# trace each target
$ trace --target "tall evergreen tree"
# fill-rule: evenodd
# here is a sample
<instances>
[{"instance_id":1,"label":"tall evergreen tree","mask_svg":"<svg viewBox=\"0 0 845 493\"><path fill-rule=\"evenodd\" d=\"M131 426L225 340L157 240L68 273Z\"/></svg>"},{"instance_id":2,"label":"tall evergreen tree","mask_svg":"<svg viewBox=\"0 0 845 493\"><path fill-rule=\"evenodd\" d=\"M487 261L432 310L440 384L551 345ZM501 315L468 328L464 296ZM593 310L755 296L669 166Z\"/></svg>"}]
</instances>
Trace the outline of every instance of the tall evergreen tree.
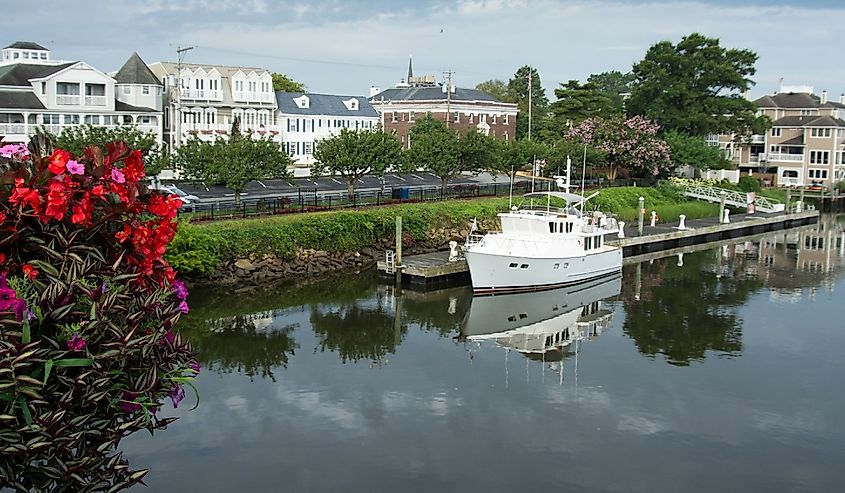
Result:
<instances>
[{"instance_id":1,"label":"tall evergreen tree","mask_svg":"<svg viewBox=\"0 0 845 493\"><path fill-rule=\"evenodd\" d=\"M540 76L536 68L526 65L518 69L508 83L508 94L511 101L517 104L519 115L517 119L517 138L527 137L529 124L529 98L531 103L532 136L538 132L548 111L549 102L542 85ZM529 85L531 97L529 97Z\"/></svg>"}]
</instances>

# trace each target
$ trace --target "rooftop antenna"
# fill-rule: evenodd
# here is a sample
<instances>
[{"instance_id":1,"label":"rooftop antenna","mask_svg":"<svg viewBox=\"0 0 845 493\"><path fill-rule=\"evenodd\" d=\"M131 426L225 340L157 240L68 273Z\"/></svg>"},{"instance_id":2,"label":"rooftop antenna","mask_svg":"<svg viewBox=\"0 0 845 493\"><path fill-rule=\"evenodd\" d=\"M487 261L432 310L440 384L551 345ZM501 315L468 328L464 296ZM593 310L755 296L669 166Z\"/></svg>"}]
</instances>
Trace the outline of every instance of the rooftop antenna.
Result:
<instances>
[{"instance_id":1,"label":"rooftop antenna","mask_svg":"<svg viewBox=\"0 0 845 493\"><path fill-rule=\"evenodd\" d=\"M176 92L174 112L175 114L175 128L176 134L172 148L177 148L181 146L181 120L182 118L180 105L181 101L181 91L182 87L181 70L182 62L186 53L196 47L194 46L189 46L183 47L179 46L176 51L177 55L176 80Z\"/></svg>"}]
</instances>

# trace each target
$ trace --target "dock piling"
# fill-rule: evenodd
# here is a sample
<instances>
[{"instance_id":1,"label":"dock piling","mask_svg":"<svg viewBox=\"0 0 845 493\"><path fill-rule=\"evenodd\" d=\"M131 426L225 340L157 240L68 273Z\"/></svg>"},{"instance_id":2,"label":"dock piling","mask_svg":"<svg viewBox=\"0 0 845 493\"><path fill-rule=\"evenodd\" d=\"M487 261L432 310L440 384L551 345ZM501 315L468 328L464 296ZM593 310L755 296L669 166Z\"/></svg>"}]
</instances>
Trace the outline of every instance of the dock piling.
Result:
<instances>
[{"instance_id":1,"label":"dock piling","mask_svg":"<svg viewBox=\"0 0 845 493\"><path fill-rule=\"evenodd\" d=\"M395 244L396 252L395 256L396 270L396 277L397 285L401 285L402 265L402 216L396 216L396 233Z\"/></svg>"},{"instance_id":2,"label":"dock piling","mask_svg":"<svg viewBox=\"0 0 845 493\"><path fill-rule=\"evenodd\" d=\"M640 196L638 200L638 235L641 236L643 235L644 217L645 212L645 208L644 204L645 198Z\"/></svg>"},{"instance_id":3,"label":"dock piling","mask_svg":"<svg viewBox=\"0 0 845 493\"><path fill-rule=\"evenodd\" d=\"M682 214L679 217L679 224L678 229L681 230L686 230L685 219L686 221L686 215Z\"/></svg>"}]
</instances>

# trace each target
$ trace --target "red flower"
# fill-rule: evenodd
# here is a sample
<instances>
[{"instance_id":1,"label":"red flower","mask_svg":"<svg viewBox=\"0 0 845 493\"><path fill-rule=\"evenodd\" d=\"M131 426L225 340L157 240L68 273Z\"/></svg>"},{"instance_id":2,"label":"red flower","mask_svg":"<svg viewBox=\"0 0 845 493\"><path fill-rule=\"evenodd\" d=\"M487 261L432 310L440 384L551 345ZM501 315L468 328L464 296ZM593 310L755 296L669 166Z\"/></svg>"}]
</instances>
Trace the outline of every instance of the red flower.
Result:
<instances>
[{"instance_id":1,"label":"red flower","mask_svg":"<svg viewBox=\"0 0 845 493\"><path fill-rule=\"evenodd\" d=\"M66 165L70 158L70 153L64 150L60 149L56 149L50 157L49 171L54 174L57 175L64 173L66 169Z\"/></svg>"},{"instance_id":2,"label":"red flower","mask_svg":"<svg viewBox=\"0 0 845 493\"><path fill-rule=\"evenodd\" d=\"M0 252L0 264L5 264L6 260L6 254Z\"/></svg>"},{"instance_id":3,"label":"red flower","mask_svg":"<svg viewBox=\"0 0 845 493\"><path fill-rule=\"evenodd\" d=\"M124 166L122 170L125 176L127 181L133 182L137 182L145 176L142 155L140 150L133 150L124 161Z\"/></svg>"},{"instance_id":4,"label":"red flower","mask_svg":"<svg viewBox=\"0 0 845 493\"><path fill-rule=\"evenodd\" d=\"M22 266L22 270L25 276L29 279L33 279L37 277L40 272L41 271L39 271L29 264L25 264Z\"/></svg>"},{"instance_id":5,"label":"red flower","mask_svg":"<svg viewBox=\"0 0 845 493\"><path fill-rule=\"evenodd\" d=\"M38 190L32 189L24 185L24 180L21 178L15 178L15 190L9 198L9 202L13 205L17 205L24 203L29 204L31 208L37 212L39 208L41 200Z\"/></svg>"}]
</instances>

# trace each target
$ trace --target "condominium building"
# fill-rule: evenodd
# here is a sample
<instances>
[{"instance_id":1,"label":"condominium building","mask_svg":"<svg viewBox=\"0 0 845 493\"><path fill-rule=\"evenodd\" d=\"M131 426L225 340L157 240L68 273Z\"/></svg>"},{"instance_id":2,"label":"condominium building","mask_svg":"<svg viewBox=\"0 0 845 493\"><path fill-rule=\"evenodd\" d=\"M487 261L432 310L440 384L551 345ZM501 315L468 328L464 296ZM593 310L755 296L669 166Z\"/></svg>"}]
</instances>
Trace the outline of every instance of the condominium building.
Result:
<instances>
[{"instance_id":1,"label":"condominium building","mask_svg":"<svg viewBox=\"0 0 845 493\"><path fill-rule=\"evenodd\" d=\"M137 54L132 55L114 77L106 74L81 61L61 61L53 60L49 49L33 42L17 42L3 48L0 58L0 134L5 142L27 142L39 127L57 135L67 128L88 124L98 126L112 126L131 125L154 134L161 142L161 86L149 72L147 67Z\"/></svg>"},{"instance_id":2,"label":"condominium building","mask_svg":"<svg viewBox=\"0 0 845 493\"><path fill-rule=\"evenodd\" d=\"M503 102L488 93L474 89L459 88L449 83L438 83L433 75L414 77L412 67L409 61L408 76L393 88L383 90L373 87L370 91L370 102L380 116L380 124L386 132L395 132L402 142L404 147L409 148L411 144L409 133L416 120L429 114L434 118L446 122L451 127L463 133L473 130L507 140L515 138L516 132L517 105Z\"/></svg>"},{"instance_id":3,"label":"condominium building","mask_svg":"<svg viewBox=\"0 0 845 493\"><path fill-rule=\"evenodd\" d=\"M315 162L313 154L317 144L320 140L339 134L342 129L357 130L373 130L377 128L380 120L379 115L365 97L306 93L276 92L278 108L276 120L284 133L284 148L297 166L310 166Z\"/></svg>"},{"instance_id":4,"label":"condominium building","mask_svg":"<svg viewBox=\"0 0 845 493\"><path fill-rule=\"evenodd\" d=\"M164 102L165 114L163 129L166 141L174 148L178 134L183 142L193 135L204 140L213 140L219 137L228 138L235 120L239 120L239 131L254 138L269 137L281 143L281 133L275 119L277 105L270 72L262 68L239 67L219 65L158 62L149 65L152 71L165 88ZM180 121L173 117L181 115Z\"/></svg>"},{"instance_id":5,"label":"condominium building","mask_svg":"<svg viewBox=\"0 0 845 493\"><path fill-rule=\"evenodd\" d=\"M839 101L829 101L826 90L819 96L814 94L810 86L782 87L778 93L761 97L754 101L758 108L758 113L770 117L773 123L772 128L764 135L753 135L748 142L737 141L732 135L709 136L709 142L726 150L726 154L745 172L768 174L773 177L773 186L815 185L830 186L835 182L845 179L845 162L842 157L845 152L845 95L840 96Z\"/></svg>"}]
</instances>

